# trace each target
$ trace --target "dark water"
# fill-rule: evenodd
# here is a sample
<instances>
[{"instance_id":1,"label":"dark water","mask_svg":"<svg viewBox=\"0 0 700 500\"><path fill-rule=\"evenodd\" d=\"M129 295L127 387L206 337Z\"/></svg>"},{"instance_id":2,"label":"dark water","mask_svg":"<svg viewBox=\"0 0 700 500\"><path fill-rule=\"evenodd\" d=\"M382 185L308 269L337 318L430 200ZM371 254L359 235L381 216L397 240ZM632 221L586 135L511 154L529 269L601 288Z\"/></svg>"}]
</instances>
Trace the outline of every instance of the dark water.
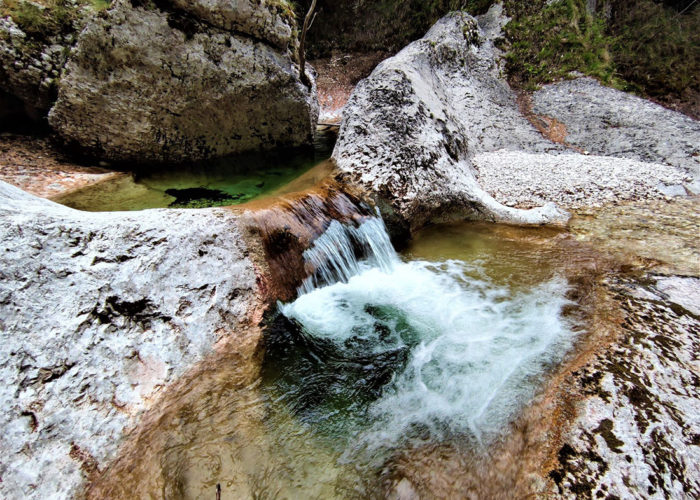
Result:
<instances>
[{"instance_id":1,"label":"dark water","mask_svg":"<svg viewBox=\"0 0 700 500\"><path fill-rule=\"evenodd\" d=\"M236 205L273 195L278 191L330 157L336 138L336 130L328 128L318 130L314 148L239 155L201 163L141 168L97 184L86 187L59 197L54 200L69 207L86 211L130 211L157 208L198 208Z\"/></svg>"}]
</instances>

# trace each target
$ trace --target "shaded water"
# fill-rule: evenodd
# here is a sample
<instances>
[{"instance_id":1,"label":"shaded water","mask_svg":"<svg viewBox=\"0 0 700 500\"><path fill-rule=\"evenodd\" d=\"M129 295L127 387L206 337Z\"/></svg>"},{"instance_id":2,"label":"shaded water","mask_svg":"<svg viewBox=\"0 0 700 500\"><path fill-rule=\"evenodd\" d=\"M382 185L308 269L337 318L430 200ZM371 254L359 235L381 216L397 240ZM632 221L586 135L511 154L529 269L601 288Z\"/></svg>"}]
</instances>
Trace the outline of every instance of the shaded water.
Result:
<instances>
[{"instance_id":1,"label":"shaded water","mask_svg":"<svg viewBox=\"0 0 700 500\"><path fill-rule=\"evenodd\" d=\"M196 208L237 205L278 194L286 186L300 178L308 178L308 186L304 183L296 188L310 187L317 180L314 176L304 175L330 157L335 141L335 129L323 128L318 131L313 149L244 154L195 164L186 164L141 168L57 197L54 201L76 209L88 211L127 211L157 208Z\"/></svg>"}]
</instances>

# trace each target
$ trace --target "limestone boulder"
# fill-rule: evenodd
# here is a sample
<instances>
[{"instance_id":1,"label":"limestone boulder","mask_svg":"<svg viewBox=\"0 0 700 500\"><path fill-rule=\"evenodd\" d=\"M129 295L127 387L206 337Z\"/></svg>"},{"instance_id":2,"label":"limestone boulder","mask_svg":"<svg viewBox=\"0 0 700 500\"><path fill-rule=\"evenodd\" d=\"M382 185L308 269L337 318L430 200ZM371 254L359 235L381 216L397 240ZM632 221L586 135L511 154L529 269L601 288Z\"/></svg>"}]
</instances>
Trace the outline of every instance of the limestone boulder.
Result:
<instances>
[{"instance_id":1,"label":"limestone boulder","mask_svg":"<svg viewBox=\"0 0 700 500\"><path fill-rule=\"evenodd\" d=\"M36 197L0 181L0 405L0 449L0 498L72 498L91 474L104 468L114 457L127 432L157 400L160 393L220 345L231 345L240 351L239 362L244 362L258 346L255 314L259 307L256 274L238 217L226 209L188 210L155 210L136 213L91 213L79 212Z\"/></svg>"},{"instance_id":2,"label":"limestone boulder","mask_svg":"<svg viewBox=\"0 0 700 500\"><path fill-rule=\"evenodd\" d=\"M452 13L441 20L422 38L379 65L371 75L357 86L345 109L338 141L333 156L340 170L339 180L375 198L390 226L411 230L427 223L456 219L477 219L517 223L549 223L567 220L566 210L687 194L697 182L699 129L696 121L634 96L603 87L588 78L549 86L534 95L534 113L527 109L527 98L520 102L506 81L502 53L497 46L507 19L498 3L477 19L463 13ZM534 125L547 116L569 132L565 140L543 135Z\"/></svg>"},{"instance_id":3,"label":"limestone boulder","mask_svg":"<svg viewBox=\"0 0 700 500\"><path fill-rule=\"evenodd\" d=\"M295 45L297 40L293 36L295 25L294 13L290 2L284 0L168 0L173 7L188 13L218 28L244 34L267 42L281 49L286 49L290 44Z\"/></svg>"},{"instance_id":4,"label":"limestone boulder","mask_svg":"<svg viewBox=\"0 0 700 500\"><path fill-rule=\"evenodd\" d=\"M309 89L300 82L297 69L288 50L280 48L282 32L289 27L287 41L291 41L291 27L280 20L280 15L262 7L258 15L265 18L248 29L253 33L239 32L233 20L225 21L224 6L225 2L189 2L186 11L166 2L142 2L117 0L106 13L87 25L81 34L68 62L58 87L58 98L49 115L49 123L63 140L95 156L114 161L147 163L199 160L247 151L306 145L312 143L318 112L315 87ZM268 33L262 28L267 20L271 27ZM259 38L267 33L272 40Z\"/></svg>"},{"instance_id":5,"label":"limestone boulder","mask_svg":"<svg viewBox=\"0 0 700 500\"><path fill-rule=\"evenodd\" d=\"M420 226L428 222L465 218L527 223L552 222L565 219L566 215L551 205L529 211L512 209L498 203L477 184L471 159L476 153L498 149L527 150L540 152L557 151L561 147L544 139L518 111L516 97L506 82L498 59L501 52L493 45L503 20L499 5L479 21L462 12L450 14L439 21L425 37L411 44L395 56L381 63L368 78L359 83L345 109L338 140L333 156L339 168L342 181L370 193L377 201L390 225Z\"/></svg>"}]
</instances>

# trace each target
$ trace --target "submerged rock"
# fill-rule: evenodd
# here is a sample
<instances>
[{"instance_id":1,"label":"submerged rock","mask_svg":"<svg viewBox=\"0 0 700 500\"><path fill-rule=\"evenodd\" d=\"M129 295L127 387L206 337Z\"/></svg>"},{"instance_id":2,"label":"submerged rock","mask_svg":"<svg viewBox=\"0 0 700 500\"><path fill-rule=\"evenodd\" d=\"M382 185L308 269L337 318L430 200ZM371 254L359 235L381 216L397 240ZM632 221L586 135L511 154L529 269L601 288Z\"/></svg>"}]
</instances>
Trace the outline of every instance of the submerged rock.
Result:
<instances>
[{"instance_id":1,"label":"submerged rock","mask_svg":"<svg viewBox=\"0 0 700 500\"><path fill-rule=\"evenodd\" d=\"M126 433L169 385L217 347L232 341L243 363L257 346L258 283L237 216L224 209L188 210L157 210L134 213L91 213L79 212L33 196L0 181L0 373L1 377L0 447L4 450L0 465L0 495L4 498L68 498L77 493L85 478L102 470L114 457Z\"/></svg>"},{"instance_id":2,"label":"submerged rock","mask_svg":"<svg viewBox=\"0 0 700 500\"><path fill-rule=\"evenodd\" d=\"M297 69L281 37L281 32L288 32L287 45L292 42L290 21L269 10L262 9L258 22L250 22L249 33L236 30L243 28L231 18L234 8L223 9L222 3L195 3L182 10L162 2L154 4L117 0L105 15L91 23L82 32L59 85L58 99L49 116L49 123L65 141L100 157L116 161L153 162L197 160L246 151L312 144L318 113L315 88L308 89L300 82ZM258 38L269 34L273 41Z\"/></svg>"},{"instance_id":3,"label":"submerged rock","mask_svg":"<svg viewBox=\"0 0 700 500\"><path fill-rule=\"evenodd\" d=\"M345 109L337 145L333 155L344 181L368 191L376 197L385 214L416 228L430 221L466 218L528 223L552 222L565 219L566 215L551 205L531 211L516 210L499 204L477 185L470 158L478 152L502 149L544 151L557 150L562 148L544 139L518 111L515 96L505 81L498 63L499 51L493 43L499 29L498 7L478 23L473 17L461 12L448 15L437 23L424 38L411 44L395 56L381 63L370 76L358 85Z\"/></svg>"}]
</instances>

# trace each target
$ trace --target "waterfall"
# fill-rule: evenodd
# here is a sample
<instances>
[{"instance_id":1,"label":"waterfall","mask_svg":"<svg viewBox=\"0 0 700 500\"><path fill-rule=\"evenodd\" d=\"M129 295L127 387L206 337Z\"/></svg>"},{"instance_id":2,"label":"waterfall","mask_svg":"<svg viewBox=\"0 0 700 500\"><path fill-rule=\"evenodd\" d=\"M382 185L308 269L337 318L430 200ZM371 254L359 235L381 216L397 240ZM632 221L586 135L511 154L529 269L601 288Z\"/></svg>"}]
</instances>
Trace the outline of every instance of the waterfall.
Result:
<instances>
[{"instance_id":1,"label":"waterfall","mask_svg":"<svg viewBox=\"0 0 700 500\"><path fill-rule=\"evenodd\" d=\"M352 277L358 275L364 267L375 267L389 273L400 260L392 245L383 220L377 217L366 220L357 227L342 224L336 220L332 221L328 228L304 254L305 261L310 264L314 271L303 283L298 291L300 295L310 293L321 286L333 284L339 282L347 283Z\"/></svg>"},{"instance_id":2,"label":"waterfall","mask_svg":"<svg viewBox=\"0 0 700 500\"><path fill-rule=\"evenodd\" d=\"M533 394L540 377L570 349L574 338L574 325L561 314L568 304L566 279L556 277L528 289L514 289L489 281L479 263L451 260L439 262L405 261L394 251L382 219L373 217L354 227L334 221L303 256L312 273L299 289L296 301L278 305L283 316L295 332L280 343L275 366L282 366L280 389L298 417L345 446L343 453L380 457L384 451L427 437L440 441L456 434L469 442L484 443L501 432Z\"/></svg>"}]
</instances>

